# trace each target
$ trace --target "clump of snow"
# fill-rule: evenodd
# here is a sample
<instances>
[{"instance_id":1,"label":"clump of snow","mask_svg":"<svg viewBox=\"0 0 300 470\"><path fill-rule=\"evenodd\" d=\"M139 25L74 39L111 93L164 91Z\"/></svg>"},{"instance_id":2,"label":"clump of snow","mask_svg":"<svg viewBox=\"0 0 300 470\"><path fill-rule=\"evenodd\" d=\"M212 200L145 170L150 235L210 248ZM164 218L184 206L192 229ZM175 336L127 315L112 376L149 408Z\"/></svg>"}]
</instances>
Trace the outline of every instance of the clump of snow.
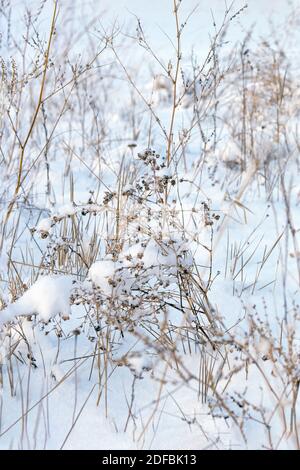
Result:
<instances>
[{"instance_id":1,"label":"clump of snow","mask_svg":"<svg viewBox=\"0 0 300 470\"><path fill-rule=\"evenodd\" d=\"M138 378L143 378L143 373L146 372L150 371L153 367L153 363L152 358L142 353L141 351L140 353L136 352L136 353L131 355L129 359L129 367L132 373Z\"/></svg>"},{"instance_id":2,"label":"clump of snow","mask_svg":"<svg viewBox=\"0 0 300 470\"><path fill-rule=\"evenodd\" d=\"M116 262L108 257L105 259L97 261L90 267L89 272L89 277L96 286L101 288L105 294L109 295L111 293L114 281L115 273L118 267Z\"/></svg>"},{"instance_id":3,"label":"clump of snow","mask_svg":"<svg viewBox=\"0 0 300 470\"><path fill-rule=\"evenodd\" d=\"M176 253L168 247L164 247L161 249L159 245L153 240L150 240L145 250L143 258L145 268L149 268L155 266L169 266L170 268L176 266L177 262Z\"/></svg>"},{"instance_id":4,"label":"clump of snow","mask_svg":"<svg viewBox=\"0 0 300 470\"><path fill-rule=\"evenodd\" d=\"M50 218L44 218L40 220L35 228L35 230L39 233L42 238L46 238L49 234L53 225L54 225L53 220Z\"/></svg>"},{"instance_id":5,"label":"clump of snow","mask_svg":"<svg viewBox=\"0 0 300 470\"><path fill-rule=\"evenodd\" d=\"M53 217L63 218L63 217L75 215L78 209L74 204L71 202L55 208L55 210L53 210Z\"/></svg>"},{"instance_id":6,"label":"clump of snow","mask_svg":"<svg viewBox=\"0 0 300 470\"><path fill-rule=\"evenodd\" d=\"M173 175L174 171L169 167L162 167L162 168L156 171L156 176L159 177L164 178L168 178L168 179L173 177Z\"/></svg>"},{"instance_id":7,"label":"clump of snow","mask_svg":"<svg viewBox=\"0 0 300 470\"><path fill-rule=\"evenodd\" d=\"M113 260L109 254L104 259L97 261L93 263L89 270L88 277L97 287L101 289L103 293L107 296L115 295L128 294L132 286L134 280L128 269L124 268L124 266L121 260Z\"/></svg>"},{"instance_id":8,"label":"clump of snow","mask_svg":"<svg viewBox=\"0 0 300 470\"><path fill-rule=\"evenodd\" d=\"M137 262L142 263L143 267L148 270L155 267L159 267L159 270L164 269L168 269L170 274L176 274L178 266L192 267L193 259L189 252L187 244L179 240L168 239L158 242L153 239L149 239L149 240L134 244L125 250L122 256L122 261L124 266L133 266Z\"/></svg>"},{"instance_id":9,"label":"clump of snow","mask_svg":"<svg viewBox=\"0 0 300 470\"><path fill-rule=\"evenodd\" d=\"M71 276L60 276L50 275L39 278L16 302L9 305L0 313L0 326L9 321L13 321L18 316L25 316L35 314L44 322L48 322L50 318L58 314L62 315L64 319L68 319L70 312L70 303L69 299L73 283Z\"/></svg>"},{"instance_id":10,"label":"clump of snow","mask_svg":"<svg viewBox=\"0 0 300 470\"><path fill-rule=\"evenodd\" d=\"M42 232L49 232L53 223L52 219L50 218L44 218L40 220L36 227L36 230Z\"/></svg>"}]
</instances>

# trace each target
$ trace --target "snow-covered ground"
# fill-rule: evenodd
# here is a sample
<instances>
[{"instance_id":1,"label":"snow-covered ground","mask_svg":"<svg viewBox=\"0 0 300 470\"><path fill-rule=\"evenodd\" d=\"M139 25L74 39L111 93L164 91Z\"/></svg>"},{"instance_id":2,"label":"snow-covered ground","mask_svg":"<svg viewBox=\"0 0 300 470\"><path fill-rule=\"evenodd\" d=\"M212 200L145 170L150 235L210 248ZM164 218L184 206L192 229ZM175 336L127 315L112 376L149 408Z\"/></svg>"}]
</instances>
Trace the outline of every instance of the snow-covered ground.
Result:
<instances>
[{"instance_id":1,"label":"snow-covered ground","mask_svg":"<svg viewBox=\"0 0 300 470\"><path fill-rule=\"evenodd\" d=\"M62 3L29 1L2 5L1 46L2 67L0 113L0 449L299 449L299 361L300 205L298 120L300 99L297 48L300 5L283 0L235 2L228 12L224 1L199 2L192 0L177 2L178 17L172 1L101 1Z\"/></svg>"}]
</instances>

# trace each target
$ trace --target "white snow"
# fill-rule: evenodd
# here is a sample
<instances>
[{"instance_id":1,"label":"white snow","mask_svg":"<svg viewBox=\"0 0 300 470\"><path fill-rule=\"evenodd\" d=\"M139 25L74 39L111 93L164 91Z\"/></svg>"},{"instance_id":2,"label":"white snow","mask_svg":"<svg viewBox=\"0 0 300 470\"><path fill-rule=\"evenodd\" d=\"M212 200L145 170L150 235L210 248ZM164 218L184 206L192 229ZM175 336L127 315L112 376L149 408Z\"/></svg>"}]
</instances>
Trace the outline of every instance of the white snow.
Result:
<instances>
[{"instance_id":1,"label":"white snow","mask_svg":"<svg viewBox=\"0 0 300 470\"><path fill-rule=\"evenodd\" d=\"M41 277L15 302L8 305L4 310L0 312L0 326L7 322L14 321L19 316L26 316L36 314L41 321L48 322L53 317L58 314L62 314L63 317L68 318L70 314L70 294L72 287L72 276L50 276Z\"/></svg>"},{"instance_id":2,"label":"white snow","mask_svg":"<svg viewBox=\"0 0 300 470\"><path fill-rule=\"evenodd\" d=\"M101 288L105 294L109 295L112 291L112 285L110 281L114 281L116 270L120 267L117 262L114 261L110 258L107 259L99 260L92 264L90 268L88 273L89 277L96 286Z\"/></svg>"},{"instance_id":3,"label":"white snow","mask_svg":"<svg viewBox=\"0 0 300 470\"><path fill-rule=\"evenodd\" d=\"M53 220L50 218L42 218L38 223L35 228L37 232L41 233L42 234L48 234L51 230L51 228L53 224Z\"/></svg>"},{"instance_id":4,"label":"white snow","mask_svg":"<svg viewBox=\"0 0 300 470\"><path fill-rule=\"evenodd\" d=\"M239 116L241 92L233 69L231 86L221 87L217 112L217 135L213 136L213 123L205 118L207 102L200 97L214 78L208 71L207 84L196 83L177 108L173 133L175 158L171 165L159 168L166 157L166 141L161 128L136 90L140 90L168 134L172 109L172 80L144 48L130 49L134 39L116 34L115 44L136 87L132 87L108 46L107 56L79 80L70 96L68 84L45 101L46 125L55 131L48 150L50 194L45 194L47 176L43 158L45 139L41 113L27 147L23 172L26 176L9 221L0 260L0 309L0 345L0 448L95 449L194 449L299 448L292 425L293 398L297 397L299 380L299 256L300 204L297 123L285 113L285 94L281 109L285 142L274 142L274 117L265 96L265 84L246 77L248 93L263 97L252 117L253 121L253 154L244 170L240 165L242 159ZM100 18L106 29L118 16L121 29L135 30L137 14L157 58L174 72L176 35L172 1L109 0L74 2L74 27L81 39L68 52L68 64L89 61L89 45L80 29L93 33L87 22L107 6L109 11ZM210 9L214 11L217 27L223 19L225 1L200 2L199 9L183 31L183 51L178 89L180 95L185 82L193 77L190 59L193 44L198 63L207 52L213 28ZM257 19L259 32L263 32L273 9L278 19L286 6L286 0L250 0L248 9L230 24L224 49L239 41L233 52L237 55L246 30ZM13 196L19 152L8 180L4 170L0 199L1 218L5 221L7 205ZM0 124L8 127L7 139L9 151L0 154L0 164L5 168L5 158L13 148L10 129L2 87L0 91ZM222 322L221 331L214 331L215 349L200 332L210 330L205 314L207 305L214 320ZM46 93L68 80L69 67L60 73L48 71ZM55 63L66 8L63 4L51 57ZM32 116L30 95L25 87L22 108L25 123ZM280 179L286 182L290 215L295 230L290 230ZM180 10L183 21L199 0L182 0ZM149 147L155 152L157 166L136 156ZM68 104L56 127L57 105L66 96ZM173 177L168 203L159 184ZM50 2L46 2L44 12L35 26L47 25ZM259 35L255 30L249 58L256 65L254 54ZM289 112L294 117L300 95L292 95ZM144 178L151 188L139 191L136 184ZM200 121L192 114L195 105L199 106ZM192 124L190 140L185 144L185 134ZM105 193L114 195L108 204L103 202ZM299 399L295 401L295 415L300 416ZM207 379L214 382L208 386L207 396L203 397ZM235 11L246 2L235 0ZM12 29L18 24L12 10ZM194 90L201 99L195 104ZM23 292L15 302L7 301ZM231 111L223 116L223 107Z\"/></svg>"},{"instance_id":5,"label":"white snow","mask_svg":"<svg viewBox=\"0 0 300 470\"><path fill-rule=\"evenodd\" d=\"M75 206L75 205L70 202L62 205L57 206L51 210L54 218L55 216L59 218L69 216L75 215L78 209Z\"/></svg>"}]
</instances>

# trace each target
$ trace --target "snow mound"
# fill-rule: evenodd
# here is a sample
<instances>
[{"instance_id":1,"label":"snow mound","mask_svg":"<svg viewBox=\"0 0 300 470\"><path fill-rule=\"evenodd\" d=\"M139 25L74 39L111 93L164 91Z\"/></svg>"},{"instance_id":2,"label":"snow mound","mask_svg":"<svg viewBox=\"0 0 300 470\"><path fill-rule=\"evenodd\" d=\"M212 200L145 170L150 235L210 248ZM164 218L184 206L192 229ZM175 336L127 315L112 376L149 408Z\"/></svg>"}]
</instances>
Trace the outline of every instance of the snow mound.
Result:
<instances>
[{"instance_id":1,"label":"snow mound","mask_svg":"<svg viewBox=\"0 0 300 470\"><path fill-rule=\"evenodd\" d=\"M34 229L40 234L42 238L46 238L49 234L53 225L54 225L53 220L50 218L42 218Z\"/></svg>"},{"instance_id":2,"label":"snow mound","mask_svg":"<svg viewBox=\"0 0 300 470\"><path fill-rule=\"evenodd\" d=\"M124 268L124 264L120 260L115 261L108 255L107 257L92 264L89 270L88 277L97 287L101 289L104 295L109 296L115 295L113 296L127 295L131 290L134 279L128 269Z\"/></svg>"},{"instance_id":3,"label":"snow mound","mask_svg":"<svg viewBox=\"0 0 300 470\"><path fill-rule=\"evenodd\" d=\"M46 322L52 317L58 314L62 314L63 318L68 318L70 313L70 294L73 284L71 276L62 276L48 275L40 278L15 302L7 306L0 314L0 326L9 321L13 321L18 316L24 316L33 314L37 314L37 315L41 321Z\"/></svg>"},{"instance_id":4,"label":"snow mound","mask_svg":"<svg viewBox=\"0 0 300 470\"><path fill-rule=\"evenodd\" d=\"M118 267L118 263L114 262L113 260L108 258L108 259L99 260L92 264L89 270L89 277L95 285L99 287L108 295L112 292L112 286L116 271Z\"/></svg>"}]
</instances>

